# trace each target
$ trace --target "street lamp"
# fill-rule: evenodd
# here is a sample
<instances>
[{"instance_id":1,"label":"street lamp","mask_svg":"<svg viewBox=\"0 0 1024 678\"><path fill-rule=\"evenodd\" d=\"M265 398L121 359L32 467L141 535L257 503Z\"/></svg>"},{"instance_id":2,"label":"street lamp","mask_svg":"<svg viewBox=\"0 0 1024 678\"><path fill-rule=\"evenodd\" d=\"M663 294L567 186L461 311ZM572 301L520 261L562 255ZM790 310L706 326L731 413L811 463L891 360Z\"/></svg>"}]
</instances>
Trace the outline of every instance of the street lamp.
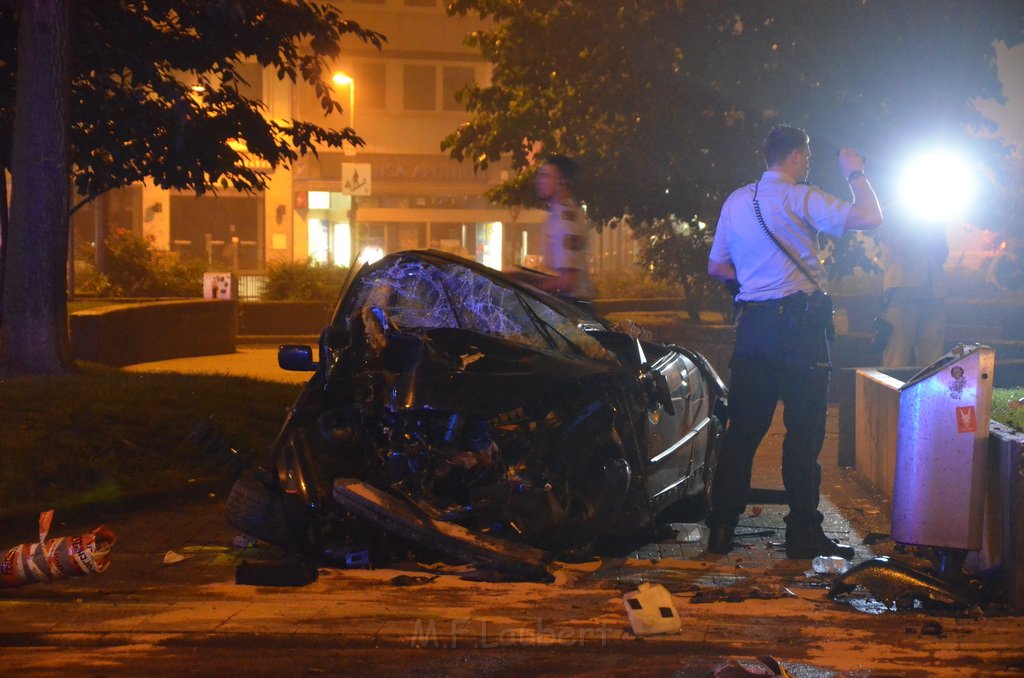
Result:
<instances>
[{"instance_id":1,"label":"street lamp","mask_svg":"<svg viewBox=\"0 0 1024 678\"><path fill-rule=\"evenodd\" d=\"M348 87L349 105L348 112L350 128L355 129L354 112L354 78L341 71L337 71L332 76L332 81L335 85ZM355 195L349 195L350 204L348 218L348 233L347 238L350 246L349 253L356 249L351 247L351 243L355 240L357 244L361 244L356 225L357 203ZM351 144L344 149L345 155L355 155L355 147ZM345 265L353 266L353 262L346 260Z\"/></svg>"},{"instance_id":2,"label":"street lamp","mask_svg":"<svg viewBox=\"0 0 1024 678\"><path fill-rule=\"evenodd\" d=\"M349 94L349 106L348 110L349 120L349 127L355 128L354 115L354 79L350 76L343 72L339 71L333 74L332 78L332 82L337 85L347 87Z\"/></svg>"},{"instance_id":3,"label":"street lamp","mask_svg":"<svg viewBox=\"0 0 1024 678\"><path fill-rule=\"evenodd\" d=\"M969 208L975 187L974 173L968 160L955 151L946 149L935 149L917 156L907 163L901 177L900 187L905 208L911 214L927 221L952 221L963 217Z\"/></svg>"}]
</instances>

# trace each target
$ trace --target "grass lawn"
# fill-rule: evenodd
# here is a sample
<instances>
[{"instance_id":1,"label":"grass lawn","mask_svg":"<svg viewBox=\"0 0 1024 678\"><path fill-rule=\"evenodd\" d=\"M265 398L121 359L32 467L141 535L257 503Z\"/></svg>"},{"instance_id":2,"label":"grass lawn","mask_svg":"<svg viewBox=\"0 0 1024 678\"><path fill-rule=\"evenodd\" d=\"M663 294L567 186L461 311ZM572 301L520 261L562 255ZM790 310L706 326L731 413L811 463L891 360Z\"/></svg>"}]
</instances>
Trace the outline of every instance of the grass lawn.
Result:
<instances>
[{"instance_id":1,"label":"grass lawn","mask_svg":"<svg viewBox=\"0 0 1024 678\"><path fill-rule=\"evenodd\" d=\"M271 443L300 386L230 376L157 373L134 373L81 362L82 374L57 377L2 380L0 388L0 513L51 508L98 500L113 501L127 493L182 487L191 479L228 475L224 457L213 453L231 448L260 462L268 458Z\"/></svg>"},{"instance_id":2,"label":"grass lawn","mask_svg":"<svg viewBox=\"0 0 1024 678\"><path fill-rule=\"evenodd\" d=\"M1020 431L1024 431L1024 407L1013 407L1010 403L1015 403L1024 397L1024 386L1012 389L1000 388L993 389L993 400L992 419Z\"/></svg>"}]
</instances>

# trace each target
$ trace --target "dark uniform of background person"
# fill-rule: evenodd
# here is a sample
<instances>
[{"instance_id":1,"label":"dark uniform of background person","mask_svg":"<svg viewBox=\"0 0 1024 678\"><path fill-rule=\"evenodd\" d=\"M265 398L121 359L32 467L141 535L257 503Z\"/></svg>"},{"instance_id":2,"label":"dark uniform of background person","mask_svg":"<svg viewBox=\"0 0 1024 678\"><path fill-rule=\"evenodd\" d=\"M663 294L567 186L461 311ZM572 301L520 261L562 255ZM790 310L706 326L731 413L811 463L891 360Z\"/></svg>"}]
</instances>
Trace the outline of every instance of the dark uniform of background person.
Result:
<instances>
[{"instance_id":1,"label":"dark uniform of background person","mask_svg":"<svg viewBox=\"0 0 1024 678\"><path fill-rule=\"evenodd\" d=\"M882 223L881 207L864 172L864 160L852 147L839 150L839 165L853 192L852 204L806 183L810 159L809 138L804 130L780 124L765 137L763 152L767 170L757 182L737 189L724 203L709 259L709 275L735 287L738 282L736 340L731 362L730 419L717 469L708 524L710 530L708 551L727 554L733 547L734 528L747 506L754 454L770 426L779 398L784 404L783 478L789 510L786 519L786 553L789 558L811 558L822 554L853 558L853 549L827 538L821 526L823 515L818 511L820 480L818 457L824 440L830 365L827 334L832 312L817 311L827 280L818 252L817 232L839 237L847 230L874 229ZM767 228L817 282L813 284L767 235L755 212L755 199Z\"/></svg>"},{"instance_id":2,"label":"dark uniform of background person","mask_svg":"<svg viewBox=\"0 0 1024 678\"><path fill-rule=\"evenodd\" d=\"M883 348L882 366L887 367L928 366L944 354L946 278L943 268L949 252L944 224L912 219L906 212L894 214L888 207L886 223L877 233L881 246L881 266L883 270L883 316L892 332Z\"/></svg>"}]
</instances>

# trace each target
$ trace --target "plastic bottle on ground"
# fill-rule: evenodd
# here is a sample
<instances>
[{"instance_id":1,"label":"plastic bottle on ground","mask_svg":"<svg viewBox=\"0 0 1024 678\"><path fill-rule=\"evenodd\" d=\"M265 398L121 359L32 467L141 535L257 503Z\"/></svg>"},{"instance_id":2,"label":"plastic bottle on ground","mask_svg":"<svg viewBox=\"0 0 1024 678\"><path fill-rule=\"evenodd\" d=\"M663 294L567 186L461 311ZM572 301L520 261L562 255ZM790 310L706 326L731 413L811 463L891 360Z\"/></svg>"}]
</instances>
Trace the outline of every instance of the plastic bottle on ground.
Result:
<instances>
[{"instance_id":1,"label":"plastic bottle on ground","mask_svg":"<svg viewBox=\"0 0 1024 678\"><path fill-rule=\"evenodd\" d=\"M815 573L820 574L841 574L847 571L850 567L850 563L847 559L837 556L816 556L812 562L812 567Z\"/></svg>"}]
</instances>

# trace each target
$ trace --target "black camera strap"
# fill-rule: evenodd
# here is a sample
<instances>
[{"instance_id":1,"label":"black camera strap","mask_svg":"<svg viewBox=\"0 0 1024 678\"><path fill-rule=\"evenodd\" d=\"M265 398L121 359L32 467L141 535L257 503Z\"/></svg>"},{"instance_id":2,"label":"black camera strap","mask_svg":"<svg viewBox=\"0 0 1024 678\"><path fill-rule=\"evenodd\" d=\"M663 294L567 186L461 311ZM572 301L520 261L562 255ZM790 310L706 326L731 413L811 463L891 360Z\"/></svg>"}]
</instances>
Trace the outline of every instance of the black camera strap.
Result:
<instances>
[{"instance_id":1,"label":"black camera strap","mask_svg":"<svg viewBox=\"0 0 1024 678\"><path fill-rule=\"evenodd\" d=\"M819 293L827 294L803 264L781 243L777 237L768 227L763 217L762 212L757 197L759 185L759 181L755 183L755 192L752 200L755 214L760 225L767 236L776 246L814 286Z\"/></svg>"}]
</instances>

